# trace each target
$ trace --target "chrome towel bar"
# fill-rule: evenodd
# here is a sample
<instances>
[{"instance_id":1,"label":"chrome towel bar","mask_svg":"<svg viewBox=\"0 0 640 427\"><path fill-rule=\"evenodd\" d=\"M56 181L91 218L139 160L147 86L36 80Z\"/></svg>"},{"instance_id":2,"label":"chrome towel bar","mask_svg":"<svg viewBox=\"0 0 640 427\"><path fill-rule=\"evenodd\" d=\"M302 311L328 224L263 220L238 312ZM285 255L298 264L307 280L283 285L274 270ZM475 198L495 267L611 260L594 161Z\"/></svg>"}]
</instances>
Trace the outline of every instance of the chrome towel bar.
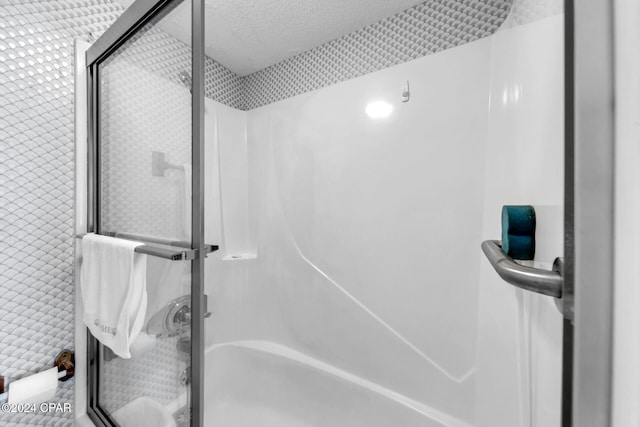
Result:
<instances>
[{"instance_id":1,"label":"chrome towel bar","mask_svg":"<svg viewBox=\"0 0 640 427\"><path fill-rule=\"evenodd\" d=\"M174 261L187 260L192 260L198 257L198 249L191 249L190 242L165 240L147 236L142 236L125 233L106 232L101 235L128 240L132 240L146 243L177 247L182 249L164 248L145 244L135 248L135 252ZM220 248L216 245L207 245L203 248L206 254L213 252ZM83 238L84 234L75 236L78 238Z\"/></svg>"},{"instance_id":2,"label":"chrome towel bar","mask_svg":"<svg viewBox=\"0 0 640 427\"><path fill-rule=\"evenodd\" d=\"M515 262L512 258L503 253L501 249L501 241L488 240L481 243L481 248L492 266L501 278L507 282L517 287L541 294L551 296L557 298L562 298L563 283L562 270L562 258L556 258L553 271L543 270L535 268L527 267Z\"/></svg>"}]
</instances>

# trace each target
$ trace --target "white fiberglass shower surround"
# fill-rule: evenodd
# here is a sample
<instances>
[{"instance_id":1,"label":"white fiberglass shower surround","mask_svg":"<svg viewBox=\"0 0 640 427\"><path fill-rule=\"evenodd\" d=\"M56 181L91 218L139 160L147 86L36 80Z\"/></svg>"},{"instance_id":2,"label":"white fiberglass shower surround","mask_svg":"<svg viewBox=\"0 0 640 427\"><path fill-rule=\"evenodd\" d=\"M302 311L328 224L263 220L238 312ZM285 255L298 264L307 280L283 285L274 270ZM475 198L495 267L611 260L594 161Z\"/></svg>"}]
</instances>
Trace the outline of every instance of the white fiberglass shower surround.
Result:
<instances>
[{"instance_id":1,"label":"white fiberglass shower surround","mask_svg":"<svg viewBox=\"0 0 640 427\"><path fill-rule=\"evenodd\" d=\"M204 18L226 10L199 0L181 2L137 0L88 51L89 89L89 210L87 231L144 239L149 260L144 349L130 359L118 359L89 336L88 412L94 424L135 423L127 409L144 404L169 426L341 426L560 427L563 318L553 298L516 289L500 279L480 251L480 242L500 237L500 210L503 205L534 205L538 219L536 258L528 265L551 271L553 260L564 252L564 18L562 4L551 0L540 9L525 1L413 1L398 9L380 7L382 14L321 42L238 76L220 65L230 54L221 49L220 58L205 56ZM314 15L302 9L292 16Z\"/></svg>"},{"instance_id":2,"label":"white fiberglass shower surround","mask_svg":"<svg viewBox=\"0 0 640 427\"><path fill-rule=\"evenodd\" d=\"M205 278L214 316L208 325L205 355L205 421L212 425L233 426L560 426L562 318L552 298L514 289L499 278L479 250L479 243L500 234L500 209L503 204L534 204L539 219L536 265L547 270L563 249L563 83L562 50L563 18L560 14L522 25L508 18L501 30L491 36L308 93L243 112L205 100L205 229L206 241L220 242L221 250L205 262ZM379 102L388 105L388 115L373 118L366 110ZM402 87L408 80L410 101L402 103Z\"/></svg>"}]
</instances>

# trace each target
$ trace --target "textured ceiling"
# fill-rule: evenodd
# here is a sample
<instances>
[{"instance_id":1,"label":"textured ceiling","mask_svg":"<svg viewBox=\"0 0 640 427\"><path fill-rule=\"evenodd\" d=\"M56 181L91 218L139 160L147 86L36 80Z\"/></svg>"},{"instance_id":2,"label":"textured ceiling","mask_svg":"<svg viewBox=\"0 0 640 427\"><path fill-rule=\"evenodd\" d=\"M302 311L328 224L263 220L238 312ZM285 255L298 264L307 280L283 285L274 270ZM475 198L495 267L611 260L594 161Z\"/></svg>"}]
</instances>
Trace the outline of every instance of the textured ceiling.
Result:
<instances>
[{"instance_id":1,"label":"textured ceiling","mask_svg":"<svg viewBox=\"0 0 640 427\"><path fill-rule=\"evenodd\" d=\"M425 1L418 0L205 0L205 40L207 55L239 75L247 75L371 24ZM187 0L173 11L159 24L162 29L190 45L190 8L191 2ZM134 0L115 0L127 8Z\"/></svg>"}]
</instances>

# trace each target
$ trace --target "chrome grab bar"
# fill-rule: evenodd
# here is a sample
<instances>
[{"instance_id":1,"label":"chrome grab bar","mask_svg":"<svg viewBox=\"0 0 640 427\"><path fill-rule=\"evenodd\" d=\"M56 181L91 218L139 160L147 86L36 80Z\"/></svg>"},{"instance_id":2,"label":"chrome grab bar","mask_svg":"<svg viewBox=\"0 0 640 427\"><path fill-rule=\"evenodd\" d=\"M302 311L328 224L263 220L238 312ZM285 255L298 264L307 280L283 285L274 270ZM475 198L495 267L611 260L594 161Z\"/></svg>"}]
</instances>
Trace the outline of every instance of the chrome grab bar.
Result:
<instances>
[{"instance_id":1,"label":"chrome grab bar","mask_svg":"<svg viewBox=\"0 0 640 427\"><path fill-rule=\"evenodd\" d=\"M561 298L563 287L562 266L562 259L557 257L554 263L554 270L550 271L524 266L516 262L510 257L502 252L501 247L501 241L488 240L481 243L481 248L492 266L501 278L507 282L517 287L544 295L552 296L556 298Z\"/></svg>"}]
</instances>

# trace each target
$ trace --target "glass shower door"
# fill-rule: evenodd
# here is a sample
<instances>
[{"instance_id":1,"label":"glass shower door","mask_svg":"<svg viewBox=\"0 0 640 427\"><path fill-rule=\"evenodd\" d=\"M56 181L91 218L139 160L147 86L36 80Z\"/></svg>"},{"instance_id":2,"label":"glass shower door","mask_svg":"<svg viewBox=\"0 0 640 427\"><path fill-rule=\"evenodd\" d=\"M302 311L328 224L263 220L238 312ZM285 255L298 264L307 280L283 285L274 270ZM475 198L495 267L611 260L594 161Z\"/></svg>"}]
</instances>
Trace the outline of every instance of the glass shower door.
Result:
<instances>
[{"instance_id":1,"label":"glass shower door","mask_svg":"<svg viewBox=\"0 0 640 427\"><path fill-rule=\"evenodd\" d=\"M90 207L89 222L95 233L140 242L135 251L146 255L146 307L142 329L130 345L131 358L122 358L89 336L89 414L98 425L135 425L139 416L158 425L199 425L199 396L203 321L202 264L205 253L214 248L203 246L201 167L201 117L202 91L198 90L203 74L198 72L203 56L201 47L192 49L192 32L202 32L202 25L192 25L191 19L181 19L196 13L201 1L139 1L134 3L94 45L88 53L93 113L90 118L93 140L90 146ZM189 24L180 28L180 39L165 30L179 21Z\"/></svg>"}]
</instances>

